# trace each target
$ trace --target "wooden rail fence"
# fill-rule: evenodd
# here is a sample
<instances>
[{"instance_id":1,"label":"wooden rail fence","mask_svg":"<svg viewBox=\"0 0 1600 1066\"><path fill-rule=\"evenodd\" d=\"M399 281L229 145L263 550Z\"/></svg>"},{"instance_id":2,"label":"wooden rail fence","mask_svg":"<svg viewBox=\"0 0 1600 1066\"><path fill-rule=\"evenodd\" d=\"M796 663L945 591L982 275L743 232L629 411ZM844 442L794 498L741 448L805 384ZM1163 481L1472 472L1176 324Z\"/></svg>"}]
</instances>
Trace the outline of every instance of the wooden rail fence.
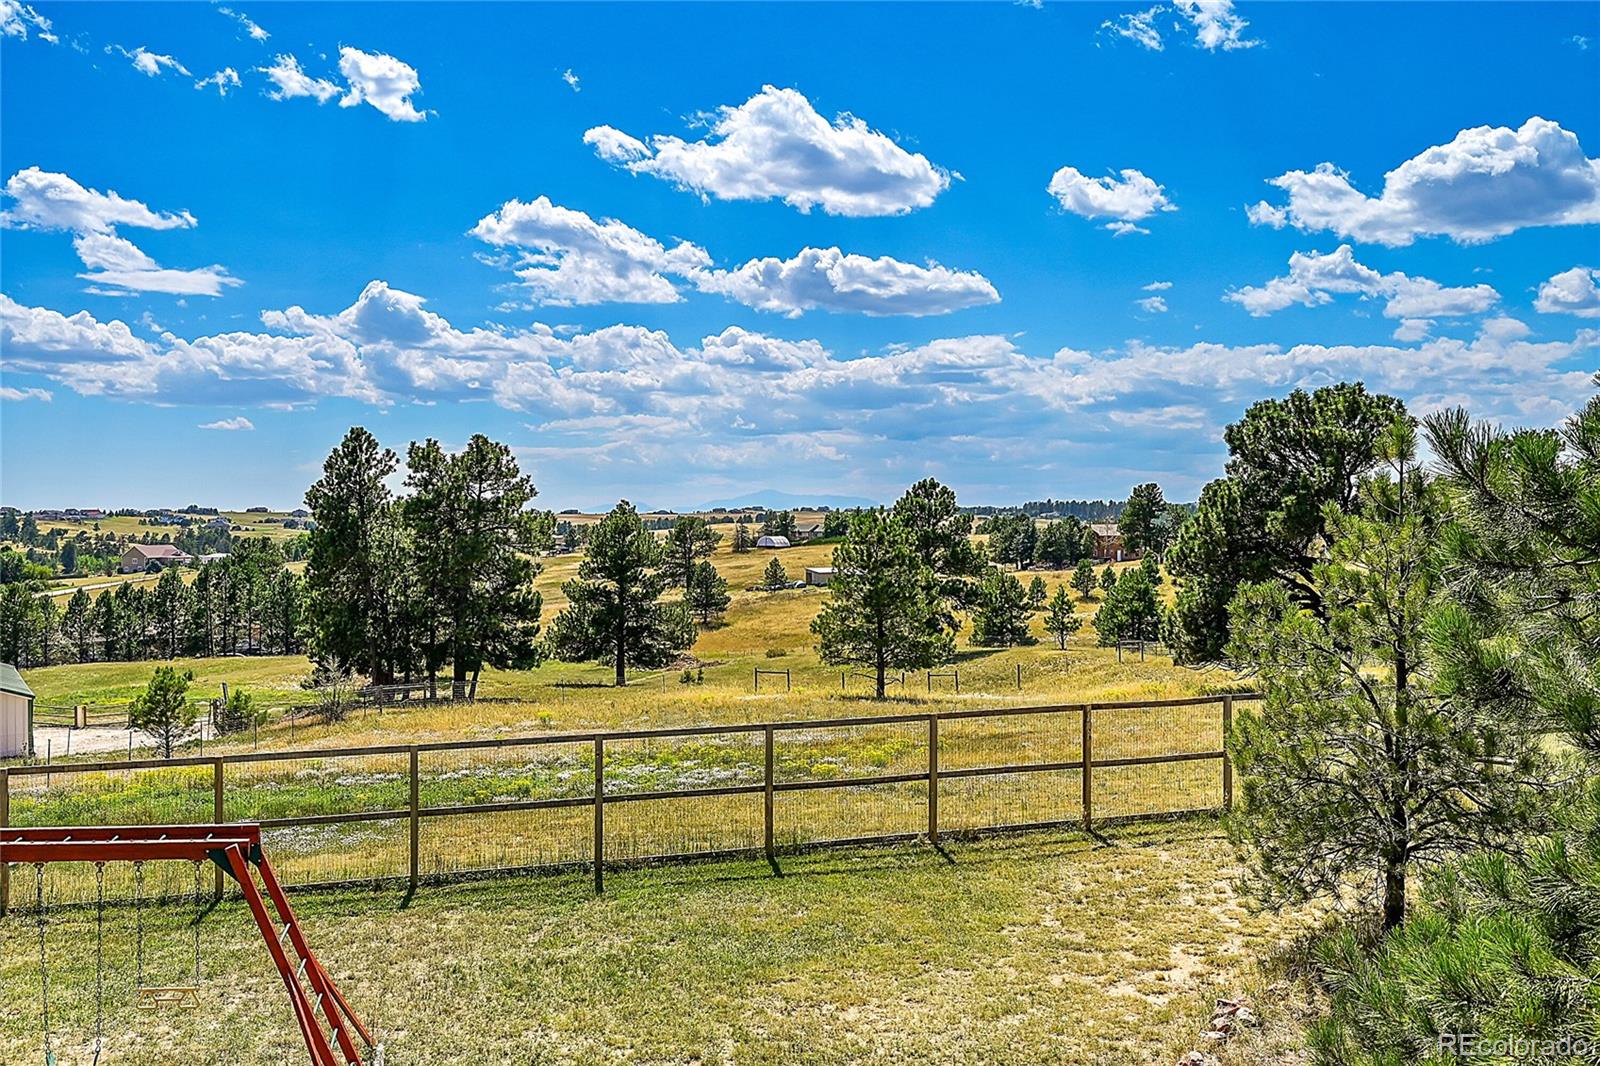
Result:
<instances>
[{"instance_id":1,"label":"wooden rail fence","mask_svg":"<svg viewBox=\"0 0 1600 1066\"><path fill-rule=\"evenodd\" d=\"M776 800L784 794L911 784L926 784L926 822L904 831L807 840L801 847L854 845L924 839L936 846L942 837L964 833L1038 829L1080 822L1086 830L1095 825L1096 776L1115 768L1217 762L1222 809L1232 806L1233 769L1222 747L1100 757L1096 753L1095 719L1109 712L1211 707L1220 712L1218 735L1226 739L1236 702L1260 699L1254 692L1189 698L957 710L820 719L541 734L509 738L221 754L207 757L71 762L0 767L0 841L15 815L14 795L35 778L69 778L73 775L122 774L195 768L210 779L210 809L193 820L225 823L231 797L248 798L252 786L240 781L230 793L228 768L310 760L368 759L381 756L405 757L407 794L406 806L251 819L267 829L405 821L408 825L405 872L359 879L360 883L403 881L414 891L422 880L421 828L429 819L589 807L592 815L592 872L596 893L605 890L607 809L623 804L749 796L762 798L762 843L758 851L775 864L780 850L776 830ZM466 753L553 745L583 746L592 754L592 787L589 794L430 805L423 803L422 757L430 753ZM761 782L616 792L607 790L607 747L633 742L725 738L735 736L760 737ZM926 765L909 771L856 776L779 780L775 750L779 735L882 726L921 727L926 729ZM966 779L1080 771L1082 818L1009 822L972 829L942 827L940 817L941 784ZM979 720L1000 720L1076 713L1081 721L1077 758L941 767L941 728ZM0 854L0 915L9 901L9 865ZM681 859L713 853L680 851L642 856L638 861ZM1193 814L1212 807L1143 811L1144 815ZM296 887L354 882L310 881ZM498 866L503 870L529 869L522 866Z\"/></svg>"}]
</instances>

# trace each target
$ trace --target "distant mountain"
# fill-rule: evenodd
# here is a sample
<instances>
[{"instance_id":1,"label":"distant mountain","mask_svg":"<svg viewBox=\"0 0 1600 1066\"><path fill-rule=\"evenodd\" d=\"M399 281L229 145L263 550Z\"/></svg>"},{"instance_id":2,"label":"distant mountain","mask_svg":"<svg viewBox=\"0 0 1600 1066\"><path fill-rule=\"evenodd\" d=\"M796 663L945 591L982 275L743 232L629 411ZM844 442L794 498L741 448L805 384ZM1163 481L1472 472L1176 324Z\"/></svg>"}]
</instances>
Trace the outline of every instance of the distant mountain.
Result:
<instances>
[{"instance_id":1,"label":"distant mountain","mask_svg":"<svg viewBox=\"0 0 1600 1066\"><path fill-rule=\"evenodd\" d=\"M794 509L821 507L840 509L878 506L877 501L859 497L822 494L798 494L763 488L740 496L706 502L696 507L698 511L745 508Z\"/></svg>"}]
</instances>

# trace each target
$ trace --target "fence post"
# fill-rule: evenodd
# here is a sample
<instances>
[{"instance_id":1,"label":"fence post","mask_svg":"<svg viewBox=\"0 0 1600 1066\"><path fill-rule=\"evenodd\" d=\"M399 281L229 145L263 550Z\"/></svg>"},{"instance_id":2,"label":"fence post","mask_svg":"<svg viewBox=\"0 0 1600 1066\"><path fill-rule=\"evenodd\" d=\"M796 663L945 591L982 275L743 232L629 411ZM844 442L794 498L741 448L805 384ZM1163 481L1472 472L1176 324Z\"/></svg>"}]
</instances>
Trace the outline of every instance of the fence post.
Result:
<instances>
[{"instance_id":1,"label":"fence post","mask_svg":"<svg viewBox=\"0 0 1600 1066\"><path fill-rule=\"evenodd\" d=\"M224 762L221 757L213 759L213 824L223 824L225 811ZM224 888L224 874L220 866L216 866L214 882L214 897L218 902L222 899Z\"/></svg>"},{"instance_id":2,"label":"fence post","mask_svg":"<svg viewBox=\"0 0 1600 1066\"><path fill-rule=\"evenodd\" d=\"M774 728L769 725L764 728L764 849L767 860L771 863L775 861L775 769Z\"/></svg>"},{"instance_id":3,"label":"fence post","mask_svg":"<svg viewBox=\"0 0 1600 1066\"><path fill-rule=\"evenodd\" d=\"M1085 704L1081 716L1081 756L1082 812L1085 831L1092 832L1093 803L1092 778L1092 704Z\"/></svg>"},{"instance_id":4,"label":"fence post","mask_svg":"<svg viewBox=\"0 0 1600 1066\"><path fill-rule=\"evenodd\" d=\"M938 801L939 791L939 719L937 715L931 714L928 719L928 826L928 837L931 845L937 847L939 843Z\"/></svg>"},{"instance_id":5,"label":"fence post","mask_svg":"<svg viewBox=\"0 0 1600 1066\"><path fill-rule=\"evenodd\" d=\"M594 796L593 809L594 854L593 869L595 894L603 894L604 824L604 738L596 737L594 741Z\"/></svg>"},{"instance_id":6,"label":"fence post","mask_svg":"<svg viewBox=\"0 0 1600 1066\"><path fill-rule=\"evenodd\" d=\"M1231 694L1222 696L1222 735L1224 751L1222 761L1222 783L1223 807L1225 811L1231 810L1233 798L1233 775L1230 757L1227 752L1226 747L1231 730L1233 714L1233 698Z\"/></svg>"},{"instance_id":7,"label":"fence post","mask_svg":"<svg viewBox=\"0 0 1600 1066\"><path fill-rule=\"evenodd\" d=\"M9 826L9 815L10 795L9 772L6 768L0 766L0 831ZM9 911L9 873L10 863L0 861L0 918Z\"/></svg>"},{"instance_id":8,"label":"fence post","mask_svg":"<svg viewBox=\"0 0 1600 1066\"><path fill-rule=\"evenodd\" d=\"M1016 670L1016 686L1019 693L1022 689L1021 668L1020 663L1015 664Z\"/></svg>"},{"instance_id":9,"label":"fence post","mask_svg":"<svg viewBox=\"0 0 1600 1066\"><path fill-rule=\"evenodd\" d=\"M420 856L420 795L419 748L413 744L409 751L409 885L412 892L417 889L419 882Z\"/></svg>"}]
</instances>

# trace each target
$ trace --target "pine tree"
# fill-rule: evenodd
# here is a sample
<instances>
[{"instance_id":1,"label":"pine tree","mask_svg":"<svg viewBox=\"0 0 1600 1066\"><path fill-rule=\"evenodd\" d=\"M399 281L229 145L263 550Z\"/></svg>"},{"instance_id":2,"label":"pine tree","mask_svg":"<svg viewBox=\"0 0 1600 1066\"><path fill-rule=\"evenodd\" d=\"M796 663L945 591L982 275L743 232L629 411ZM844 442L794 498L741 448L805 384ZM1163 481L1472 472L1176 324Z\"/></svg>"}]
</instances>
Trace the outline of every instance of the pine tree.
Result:
<instances>
[{"instance_id":1,"label":"pine tree","mask_svg":"<svg viewBox=\"0 0 1600 1066\"><path fill-rule=\"evenodd\" d=\"M365 672L377 685L393 682L394 638L390 625L393 615L394 527L397 523L396 505L385 481L398 467L398 457L363 428L354 426L323 464L323 476L307 490L305 501L316 523L309 536L306 578L306 611L312 655L339 670Z\"/></svg>"},{"instance_id":2,"label":"pine tree","mask_svg":"<svg viewBox=\"0 0 1600 1066\"><path fill-rule=\"evenodd\" d=\"M1100 587L1103 593L1108 594L1116 585L1118 580L1117 575L1113 567L1108 564L1101 573L1100 582Z\"/></svg>"},{"instance_id":3,"label":"pine tree","mask_svg":"<svg viewBox=\"0 0 1600 1066\"><path fill-rule=\"evenodd\" d=\"M176 747L195 727L196 713L186 696L191 676L170 666L161 666L156 668L144 692L134 697L129 706L129 727L142 731L154 741L158 752L163 758L171 758Z\"/></svg>"},{"instance_id":4,"label":"pine tree","mask_svg":"<svg viewBox=\"0 0 1600 1066\"><path fill-rule=\"evenodd\" d=\"M1140 565L1126 570L1112 584L1105 594L1102 604L1093 619L1101 645L1112 645L1122 641L1155 640L1159 634L1162 615L1160 603L1150 577L1150 571Z\"/></svg>"},{"instance_id":5,"label":"pine tree","mask_svg":"<svg viewBox=\"0 0 1600 1066\"><path fill-rule=\"evenodd\" d=\"M1537 805L1526 783L1544 776L1539 739L1505 718L1503 709L1445 695L1437 638L1465 627L1458 608L1439 602L1438 543L1443 510L1440 490L1415 464L1413 427L1401 419L1378 448L1392 475L1364 480L1356 514L1327 514L1328 556L1309 576L1319 610L1303 605L1282 580L1242 586L1230 610L1231 658L1252 670L1264 700L1240 713L1227 744L1243 794L1227 825L1245 860L1257 895L1270 904L1338 893L1353 877L1366 881L1388 930L1405 918L1412 872L1478 845L1506 845L1514 832L1536 822Z\"/></svg>"},{"instance_id":6,"label":"pine tree","mask_svg":"<svg viewBox=\"0 0 1600 1066\"><path fill-rule=\"evenodd\" d=\"M760 530L760 536L784 537L792 541L796 534L796 521L792 511L783 510L769 512Z\"/></svg>"},{"instance_id":7,"label":"pine tree","mask_svg":"<svg viewBox=\"0 0 1600 1066\"><path fill-rule=\"evenodd\" d=\"M699 562L711 558L723 534L710 528L703 518L696 516L683 516L678 519L665 539L663 573L668 580L681 586L687 594L691 591Z\"/></svg>"},{"instance_id":8,"label":"pine tree","mask_svg":"<svg viewBox=\"0 0 1600 1066\"><path fill-rule=\"evenodd\" d=\"M1055 592L1047 604L1043 627L1057 642L1060 649L1065 650L1069 637L1081 627L1082 621L1075 615L1075 606L1064 585L1057 585Z\"/></svg>"},{"instance_id":9,"label":"pine tree","mask_svg":"<svg viewBox=\"0 0 1600 1066\"><path fill-rule=\"evenodd\" d=\"M630 503L622 501L592 529L585 558L576 577L562 586L570 604L551 625L550 644L556 656L566 661L600 660L614 665L616 685L625 685L628 666L661 667L694 642L695 626L684 605L660 603L667 582L660 572L663 550Z\"/></svg>"},{"instance_id":10,"label":"pine tree","mask_svg":"<svg viewBox=\"0 0 1600 1066\"><path fill-rule=\"evenodd\" d=\"M770 591L780 590L788 586L789 579L787 573L781 562L777 557L773 557L765 569L763 576L763 587Z\"/></svg>"},{"instance_id":11,"label":"pine tree","mask_svg":"<svg viewBox=\"0 0 1600 1066\"><path fill-rule=\"evenodd\" d=\"M537 556L552 540L551 516L526 509L537 493L507 446L475 433L462 451L451 455L432 439L409 447L407 485L411 492L401 510L409 535L410 575L421 610L402 612L393 628L410 631L426 625L430 633L424 642L430 674L434 665L448 660L452 669L452 693L457 697L474 697L483 665L504 669L533 667L539 660L538 634L542 600L533 583L541 568Z\"/></svg>"},{"instance_id":12,"label":"pine tree","mask_svg":"<svg viewBox=\"0 0 1600 1066\"><path fill-rule=\"evenodd\" d=\"M184 583L178 569L169 567L163 571L154 586L152 608L156 626L158 655L163 658L177 658L185 649L190 611L190 588Z\"/></svg>"},{"instance_id":13,"label":"pine tree","mask_svg":"<svg viewBox=\"0 0 1600 1066\"><path fill-rule=\"evenodd\" d=\"M944 605L934 589L931 569L915 548L911 534L890 517L874 510L853 517L845 540L834 549L832 561L835 573L829 585L827 601L810 628L818 638L818 651L824 662L834 665L859 665L874 671L876 696L883 699L888 670L923 669L946 662L954 655L953 637L943 624Z\"/></svg>"},{"instance_id":14,"label":"pine tree","mask_svg":"<svg viewBox=\"0 0 1600 1066\"><path fill-rule=\"evenodd\" d=\"M92 598L85 589L79 588L70 598L63 614L61 627L68 654L77 662L82 663L91 661L93 648Z\"/></svg>"},{"instance_id":15,"label":"pine tree","mask_svg":"<svg viewBox=\"0 0 1600 1066\"><path fill-rule=\"evenodd\" d=\"M1029 592L1015 576L992 567L980 587L979 598L973 621L972 643L979 646L1002 647L1031 644L1037 642L1030 631L1029 620L1034 610L1033 599Z\"/></svg>"},{"instance_id":16,"label":"pine tree","mask_svg":"<svg viewBox=\"0 0 1600 1066\"><path fill-rule=\"evenodd\" d=\"M1048 594L1048 587L1043 577L1035 574L1028 586L1028 602L1030 610L1035 612L1044 608Z\"/></svg>"},{"instance_id":17,"label":"pine tree","mask_svg":"<svg viewBox=\"0 0 1600 1066\"><path fill-rule=\"evenodd\" d=\"M911 535L915 549L927 563L935 575L939 593L948 604L945 625L953 632L960 626L954 611L969 607L976 602L979 586L988 567L987 553L971 539L972 516L960 510L955 492L935 479L927 478L912 485L893 506L892 515Z\"/></svg>"},{"instance_id":18,"label":"pine tree","mask_svg":"<svg viewBox=\"0 0 1600 1066\"><path fill-rule=\"evenodd\" d=\"M1438 537L1452 609L1430 627L1430 646L1439 660L1440 695L1505 724L1539 732L1553 728L1575 755L1561 770L1566 782L1540 805L1556 823L1546 835L1530 824L1511 853L1480 852L1431 876L1416 912L1375 946L1357 930L1338 937L1322 951L1322 981L1331 991L1331 1016L1309 1034L1318 1062L1355 1065L1424 1060L1437 1053L1439 1032L1513 1034L1537 1046L1579 1048L1600 1031L1600 1009L1593 994L1600 976L1600 742L1600 521L1600 398L1593 398L1559 433L1531 429L1509 434L1471 422L1463 411L1444 412L1427 419L1428 440L1452 499L1452 519Z\"/></svg>"},{"instance_id":19,"label":"pine tree","mask_svg":"<svg viewBox=\"0 0 1600 1066\"><path fill-rule=\"evenodd\" d=\"M719 619L731 602L727 581L719 575L714 566L708 561L700 561L692 571L689 588L685 597L685 604L703 626L709 626Z\"/></svg>"},{"instance_id":20,"label":"pine tree","mask_svg":"<svg viewBox=\"0 0 1600 1066\"><path fill-rule=\"evenodd\" d=\"M742 515L740 520L735 522L735 530L732 550L736 553L748 553L753 545L753 539L750 533L749 524L743 520Z\"/></svg>"},{"instance_id":21,"label":"pine tree","mask_svg":"<svg viewBox=\"0 0 1600 1066\"><path fill-rule=\"evenodd\" d=\"M1072 582L1074 589L1078 592L1081 599L1088 600L1097 585L1097 581L1091 561L1086 558L1079 561L1073 575Z\"/></svg>"}]
</instances>

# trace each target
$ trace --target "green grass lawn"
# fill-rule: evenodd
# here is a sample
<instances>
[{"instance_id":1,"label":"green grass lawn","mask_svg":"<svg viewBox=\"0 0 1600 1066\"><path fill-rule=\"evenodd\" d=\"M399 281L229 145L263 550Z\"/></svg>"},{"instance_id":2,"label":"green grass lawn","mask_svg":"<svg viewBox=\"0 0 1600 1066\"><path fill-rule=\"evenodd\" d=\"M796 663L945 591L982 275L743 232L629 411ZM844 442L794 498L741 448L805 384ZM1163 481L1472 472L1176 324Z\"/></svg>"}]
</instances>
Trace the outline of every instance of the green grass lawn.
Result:
<instances>
[{"instance_id":1,"label":"green grass lawn","mask_svg":"<svg viewBox=\"0 0 1600 1066\"><path fill-rule=\"evenodd\" d=\"M925 845L821 852L787 857L779 878L762 862L722 862L613 872L600 899L582 874L427 887L406 906L394 891L300 895L295 903L313 945L363 1018L382 1033L390 1063L856 1063L1169 1063L1196 1042L1212 997L1253 986L1254 960L1288 938L1295 924L1250 913L1232 896L1229 849L1212 822L1202 820L1118 827L1105 847L1074 831L949 844L949 861ZM106 931L107 1063L281 1063L303 1057L281 987L243 905L229 901L205 917L203 1010L149 1015L132 1009L132 929L127 909L113 909ZM73 908L50 915L52 1006L63 1063L81 1061L93 1020L93 911ZM0 1062L41 1060L35 930L26 915L1 921ZM190 962L185 910L165 909L147 916L147 972L151 981L178 980ZM31 891L32 872L17 877Z\"/></svg>"}]
</instances>

